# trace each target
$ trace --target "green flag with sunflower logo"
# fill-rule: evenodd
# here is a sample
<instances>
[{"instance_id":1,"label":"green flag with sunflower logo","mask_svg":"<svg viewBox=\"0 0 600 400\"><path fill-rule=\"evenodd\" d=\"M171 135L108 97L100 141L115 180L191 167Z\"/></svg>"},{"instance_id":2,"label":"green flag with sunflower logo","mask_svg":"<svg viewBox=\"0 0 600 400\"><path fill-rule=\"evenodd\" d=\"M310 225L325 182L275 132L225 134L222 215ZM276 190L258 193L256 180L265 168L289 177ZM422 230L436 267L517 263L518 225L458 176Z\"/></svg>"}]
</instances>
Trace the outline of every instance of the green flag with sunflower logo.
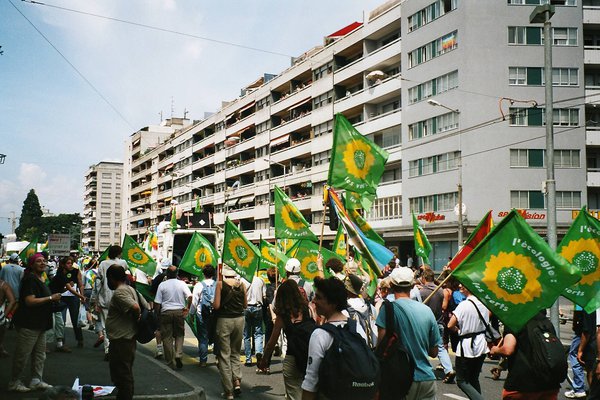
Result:
<instances>
[{"instance_id":1,"label":"green flag with sunflower logo","mask_svg":"<svg viewBox=\"0 0 600 400\"><path fill-rule=\"evenodd\" d=\"M110 247L109 245L100 255L98 259L98 261L99 263L107 259L108 259L108 251Z\"/></svg>"},{"instance_id":2,"label":"green flag with sunflower logo","mask_svg":"<svg viewBox=\"0 0 600 400\"><path fill-rule=\"evenodd\" d=\"M122 259L126 261L129 267L139 269L149 276L153 276L155 272L157 264L155 260L147 253L143 249L135 240L125 233L122 246Z\"/></svg>"},{"instance_id":3,"label":"green flag with sunflower logo","mask_svg":"<svg viewBox=\"0 0 600 400\"><path fill-rule=\"evenodd\" d=\"M279 250L284 253L286 253L295 246L298 241L299 240L293 239L289 239L283 238L285 239L276 239L276 245L278 249Z\"/></svg>"},{"instance_id":4,"label":"green flag with sunflower logo","mask_svg":"<svg viewBox=\"0 0 600 400\"><path fill-rule=\"evenodd\" d=\"M255 273L259 266L260 260L260 250L247 239L244 236L235 224L234 225L228 217L225 224L225 229L223 249L222 259L223 263L231 267L243 278L249 282L251 282Z\"/></svg>"},{"instance_id":5,"label":"green flag with sunflower logo","mask_svg":"<svg viewBox=\"0 0 600 400\"><path fill-rule=\"evenodd\" d=\"M413 212L412 216L415 252L417 256L421 257L426 264L429 264L429 260L428 258L431 251L432 247L425 234L423 229L420 225Z\"/></svg>"},{"instance_id":6,"label":"green flag with sunflower logo","mask_svg":"<svg viewBox=\"0 0 600 400\"><path fill-rule=\"evenodd\" d=\"M343 195L344 205L347 210L351 210L360 209L370 210L374 201L376 196L375 194L363 193L361 194L349 191L345 191Z\"/></svg>"},{"instance_id":7,"label":"green flag with sunflower logo","mask_svg":"<svg viewBox=\"0 0 600 400\"><path fill-rule=\"evenodd\" d=\"M600 307L600 270L599 266L600 256L600 222L589 214L584 206L575 219L558 247L557 252L567 260L579 269L582 274L582 279L576 284L565 289L563 296L574 302L586 310L586 312L591 313Z\"/></svg>"},{"instance_id":8,"label":"green flag with sunflower logo","mask_svg":"<svg viewBox=\"0 0 600 400\"><path fill-rule=\"evenodd\" d=\"M310 224L306 221L304 217L289 198L279 187L275 186L275 236L278 238L305 239L316 241L318 240L316 236L310 229Z\"/></svg>"},{"instance_id":9,"label":"green flag with sunflower logo","mask_svg":"<svg viewBox=\"0 0 600 400\"><path fill-rule=\"evenodd\" d=\"M336 236L333 243L332 249L334 253L345 259L347 256L347 249L346 240L342 224L340 224L338 228Z\"/></svg>"},{"instance_id":10,"label":"green flag with sunflower logo","mask_svg":"<svg viewBox=\"0 0 600 400\"><path fill-rule=\"evenodd\" d=\"M286 276L285 269L285 265L289 258L288 256L278 250L275 245L270 244L264 240L261 240L260 244L261 256L259 270L268 269L272 267L277 268L280 276Z\"/></svg>"},{"instance_id":11,"label":"green flag with sunflower logo","mask_svg":"<svg viewBox=\"0 0 600 400\"><path fill-rule=\"evenodd\" d=\"M351 124L342 114L336 114L335 118L333 142L331 153L330 167L328 177L328 185L338 189L343 189L360 194L367 193L374 195L384 170L389 154L359 132Z\"/></svg>"},{"instance_id":12,"label":"green flag with sunflower logo","mask_svg":"<svg viewBox=\"0 0 600 400\"><path fill-rule=\"evenodd\" d=\"M216 267L218 260L218 253L208 240L198 232L195 231L180 262L179 267L182 270L199 277L203 280L204 276L202 270L204 266L209 264Z\"/></svg>"},{"instance_id":13,"label":"green flag with sunflower logo","mask_svg":"<svg viewBox=\"0 0 600 400\"><path fill-rule=\"evenodd\" d=\"M315 277L319 276L317 264L317 257L319 253L319 246L318 244L308 240L301 240L295 244L293 248L288 252L288 256L293 257L299 260L301 265L300 276L307 281L313 281ZM320 252L323 258L323 263L325 279L331 275L325 265L330 258L337 258L344 262L346 260L335 253L323 247L322 247Z\"/></svg>"},{"instance_id":14,"label":"green flag with sunflower logo","mask_svg":"<svg viewBox=\"0 0 600 400\"><path fill-rule=\"evenodd\" d=\"M37 252L37 243L38 245L37 239L34 239L19 253L19 257L24 265L26 266L28 262L29 257L33 255Z\"/></svg>"},{"instance_id":15,"label":"green flag with sunflower logo","mask_svg":"<svg viewBox=\"0 0 600 400\"><path fill-rule=\"evenodd\" d=\"M555 252L548 245L524 220L516 210L512 210L477 246L453 272L454 276L465 286L510 329L517 332L540 310L551 306L561 294L565 288L573 285L581 279L581 274L577 268Z\"/></svg>"}]
</instances>

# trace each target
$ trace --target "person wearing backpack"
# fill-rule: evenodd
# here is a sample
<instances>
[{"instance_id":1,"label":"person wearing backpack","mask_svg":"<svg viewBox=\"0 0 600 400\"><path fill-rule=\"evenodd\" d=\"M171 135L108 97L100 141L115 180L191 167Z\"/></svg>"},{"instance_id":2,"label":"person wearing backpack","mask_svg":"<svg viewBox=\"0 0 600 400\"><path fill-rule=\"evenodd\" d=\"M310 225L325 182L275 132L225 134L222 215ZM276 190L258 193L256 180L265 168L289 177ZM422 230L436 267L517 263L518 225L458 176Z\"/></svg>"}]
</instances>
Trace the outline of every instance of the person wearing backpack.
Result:
<instances>
[{"instance_id":1,"label":"person wearing backpack","mask_svg":"<svg viewBox=\"0 0 600 400\"><path fill-rule=\"evenodd\" d=\"M389 327L386 323L386 310L382 306L376 321L378 328L378 338L380 342L385 338L388 329L392 329L399 334L401 345L405 348L414 364L413 380L404 399L409 400L436 400L436 378L428 357L436 358L438 354L438 346L441 341L438 325L431 309L424 304L410 298L410 293L415 283L413 269L406 267L396 267L389 276L391 292L396 300L392 303L394 312L395 326ZM381 387L397 385L402 377L392 377L393 381L382 379Z\"/></svg>"},{"instance_id":2,"label":"person wearing backpack","mask_svg":"<svg viewBox=\"0 0 600 400\"><path fill-rule=\"evenodd\" d=\"M308 302L300 292L297 283L293 280L285 280L278 288L274 306L274 310L276 317L272 333L265 348L263 357L258 363L258 368L265 370L269 368L271 357L282 329L287 339L287 351L283 363L283 376L287 400L300 400L302 396L302 390L301 386L305 373L308 360L308 350L310 337L316 326L314 319L310 316Z\"/></svg>"},{"instance_id":3,"label":"person wearing backpack","mask_svg":"<svg viewBox=\"0 0 600 400\"><path fill-rule=\"evenodd\" d=\"M201 268L205 279L196 283L192 293L193 297L191 309L195 310L197 331L199 365L204 368L207 364L208 356L208 345L214 341L214 329L216 321L212 304L214 299L216 285L214 280L215 272L214 266L208 264Z\"/></svg>"},{"instance_id":4,"label":"person wearing backpack","mask_svg":"<svg viewBox=\"0 0 600 400\"><path fill-rule=\"evenodd\" d=\"M374 348L377 342L377 329L375 323L375 308L369 304L362 298L360 296L363 285L363 281L355 274L350 274L345 277L344 283L348 299L348 308L343 312L347 314L348 317L356 321L366 333L367 343L370 348Z\"/></svg>"},{"instance_id":5,"label":"person wearing backpack","mask_svg":"<svg viewBox=\"0 0 600 400\"><path fill-rule=\"evenodd\" d=\"M489 325L489 310L474 296L470 292L466 287L460 284L459 288L466 297L466 300L460 303L455 309L448 325L448 328L459 332L459 342L456 357L456 376L457 384L462 391L472 400L483 400L479 378L486 355L489 351L485 335Z\"/></svg>"},{"instance_id":6,"label":"person wearing backpack","mask_svg":"<svg viewBox=\"0 0 600 400\"><path fill-rule=\"evenodd\" d=\"M502 396L502 400L557 400L561 382L566 378L567 368L566 354L560 342L556 337L556 333L552 324L545 315L545 310L542 310L527 322L520 332L516 332L505 326L504 336L500 343L490 349L491 354L508 357L508 375L505 382ZM539 349L546 345L546 354ZM536 361L545 358L546 362ZM548 365L548 360L552 360L552 364ZM558 357L549 357L554 354ZM551 351L547 349L551 345Z\"/></svg>"},{"instance_id":7,"label":"person wearing backpack","mask_svg":"<svg viewBox=\"0 0 600 400\"><path fill-rule=\"evenodd\" d=\"M302 400L311 400L319 398L353 400L374 398L379 384L379 364L374 354L366 343L366 334L357 323L345 316L342 312L347 306L346 290L343 282L336 278L332 277L326 279L316 278L313 284L316 290L314 301L318 315L324 316L327 322L313 331L310 338L308 349L308 362L302 386Z\"/></svg>"}]
</instances>

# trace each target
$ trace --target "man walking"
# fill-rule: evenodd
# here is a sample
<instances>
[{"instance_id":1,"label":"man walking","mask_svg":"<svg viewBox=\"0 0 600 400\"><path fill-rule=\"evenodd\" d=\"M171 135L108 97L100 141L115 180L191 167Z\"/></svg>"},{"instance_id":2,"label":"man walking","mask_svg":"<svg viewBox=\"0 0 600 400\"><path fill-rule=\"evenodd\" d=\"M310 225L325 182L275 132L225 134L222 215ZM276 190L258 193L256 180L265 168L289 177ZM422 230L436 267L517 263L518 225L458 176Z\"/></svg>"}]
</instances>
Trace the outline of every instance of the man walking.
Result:
<instances>
[{"instance_id":1,"label":"man walking","mask_svg":"<svg viewBox=\"0 0 600 400\"><path fill-rule=\"evenodd\" d=\"M246 289L247 305L244 314L245 323L244 332L245 366L252 366L252 340L254 341L254 345L257 363L261 361L263 350L263 341L262 306L265 289L264 281L257 276L254 276L252 282Z\"/></svg>"},{"instance_id":2,"label":"man walking","mask_svg":"<svg viewBox=\"0 0 600 400\"><path fill-rule=\"evenodd\" d=\"M126 284L126 279L125 269L119 265L112 265L106 272L107 286L113 291L107 315L106 324L107 333L110 339L109 353L109 366L111 379L117 388L117 400L129 400L133 398L134 390L133 365L136 347L137 322L141 312L141 307L147 308L147 304L143 296L138 296L134 288Z\"/></svg>"},{"instance_id":3,"label":"man walking","mask_svg":"<svg viewBox=\"0 0 600 400\"><path fill-rule=\"evenodd\" d=\"M212 305L214 298L216 286L214 278L215 274L215 268L211 265L205 265L202 270L205 279L199 282L194 286L193 293L193 307L196 311L196 318L199 361L201 367L206 367L208 358L208 344L214 342L214 329L216 322L216 317Z\"/></svg>"},{"instance_id":4,"label":"man walking","mask_svg":"<svg viewBox=\"0 0 600 400\"><path fill-rule=\"evenodd\" d=\"M9 257L8 263L0 269L0 279L6 282L11 288L17 302L19 301L19 295L21 280L24 274L25 268L19 266L19 257L17 253L12 253Z\"/></svg>"},{"instance_id":5,"label":"man walking","mask_svg":"<svg viewBox=\"0 0 600 400\"><path fill-rule=\"evenodd\" d=\"M390 287L395 299L394 304L395 327L386 327L385 307L381 308L376 321L378 328L378 340L384 337L387 329L393 329L400 334L401 341L409 353L415 364L414 380L407 395L405 400L434 400L436 396L436 379L428 357L437 358L439 345L441 339L436 321L431 309L419 302L410 299L410 292L414 284L414 273L409 267L396 267L389 276L390 282Z\"/></svg>"},{"instance_id":6,"label":"man walking","mask_svg":"<svg viewBox=\"0 0 600 400\"><path fill-rule=\"evenodd\" d=\"M167 280L159 284L154 303L155 309L160 316L159 318L160 328L164 349L165 361L169 367L173 368L181 369L183 365L181 360L183 352L184 332L184 319L187 317L192 299L192 294L185 282L177 279L178 271L177 266L171 265L166 272Z\"/></svg>"}]
</instances>

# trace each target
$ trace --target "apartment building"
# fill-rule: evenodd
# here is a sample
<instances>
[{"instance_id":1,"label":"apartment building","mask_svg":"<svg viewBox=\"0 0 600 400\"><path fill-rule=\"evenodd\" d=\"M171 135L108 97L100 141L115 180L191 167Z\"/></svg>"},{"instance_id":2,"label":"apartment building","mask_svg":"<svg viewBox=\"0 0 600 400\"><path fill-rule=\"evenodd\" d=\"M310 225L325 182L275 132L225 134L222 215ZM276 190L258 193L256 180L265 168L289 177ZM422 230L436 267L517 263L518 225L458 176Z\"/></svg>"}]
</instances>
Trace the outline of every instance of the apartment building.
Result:
<instances>
[{"instance_id":1,"label":"apartment building","mask_svg":"<svg viewBox=\"0 0 600 400\"><path fill-rule=\"evenodd\" d=\"M111 244L120 243L122 195L123 191L123 163L103 161L97 164L90 166L85 176L84 207L82 225L82 245L90 251L102 251Z\"/></svg>"},{"instance_id":2,"label":"apartment building","mask_svg":"<svg viewBox=\"0 0 600 400\"><path fill-rule=\"evenodd\" d=\"M150 197L146 202L132 194L124 208L127 232L143 236L146 227L169 217L169 200L176 199L184 210L191 210L198 196L205 210L212 213L214 225L222 226L227 215L252 239L273 238L273 184L283 187L318 233L323 216L322 194L327 175L332 138L332 120L335 113L343 113L360 131L391 153L373 208L365 216L403 261L413 250L411 212L420 220L433 245L432 264L439 269L457 249L459 183L462 188L464 238L490 209L496 222L513 208L519 209L530 224L543 236L546 230L545 198L542 185L545 179L544 73L542 25L528 23L533 8L550 0L514 0L487 2L471 0L393 0L366 14L365 21L352 24L326 37L323 43L295 59L292 66L275 76L267 74L243 89L240 96L209 117L179 129L174 135L135 162L136 167L146 162L149 169L141 190ZM557 11L552 19L555 155L559 236L566 230L583 204L600 209L600 111L596 107L600 94L600 0L551 0ZM141 185L139 170L131 181ZM143 203L143 214L135 214ZM327 239L334 234L325 228Z\"/></svg>"}]
</instances>

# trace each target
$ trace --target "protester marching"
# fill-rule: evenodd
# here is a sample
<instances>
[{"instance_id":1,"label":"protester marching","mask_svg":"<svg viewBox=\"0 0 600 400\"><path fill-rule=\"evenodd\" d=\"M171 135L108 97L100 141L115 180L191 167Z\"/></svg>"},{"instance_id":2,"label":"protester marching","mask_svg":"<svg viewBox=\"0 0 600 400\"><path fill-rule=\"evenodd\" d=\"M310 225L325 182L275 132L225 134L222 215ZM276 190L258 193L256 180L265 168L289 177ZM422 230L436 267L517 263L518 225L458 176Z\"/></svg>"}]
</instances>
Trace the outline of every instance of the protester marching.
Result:
<instances>
[{"instance_id":1,"label":"protester marching","mask_svg":"<svg viewBox=\"0 0 600 400\"><path fill-rule=\"evenodd\" d=\"M20 257L14 253L0 271L0 357L13 357L8 392L48 391L53 383L44 381L44 360L84 349L83 327L95 332L98 357L99 367L109 370L117 399L132 399L136 391L134 373L137 342L156 349L156 358L174 374L182 374L186 323L195 336L194 362L200 367L193 374L208 374L209 355L216 359L221 397L229 400L245 395L245 374L269 374L278 357L283 369L281 379L286 399L394 399L423 400L440 398L442 387L455 384L470 399L486 399L481 383L484 363L491 357L500 362L492 372L496 380L507 370L506 378L495 399L557 399L562 388L567 398L600 399L598 352L600 344L600 269L600 223L583 208L556 250L552 250L514 209L495 225L488 212L438 277L429 260L433 248L417 218L412 215L414 248L403 263L367 221L364 211L374 201L388 154L356 130L342 115L336 115L328 183L323 192L324 217L339 221L334 242L325 244L322 231L317 235L284 189L274 186L274 237L254 243L235 222L226 217L221 243L209 240L198 231L191 234L183 256L155 259L146 250L153 240L151 231L142 246L126 234L121 245L112 245L99 257L61 257L56 270L49 268L48 256L26 248ZM569 357L545 311L562 295L579 307ZM17 337L14 348L3 347L3 336L13 328ZM32 366L29 382L24 379L27 361ZM566 386L569 367L573 371Z\"/></svg>"}]
</instances>

